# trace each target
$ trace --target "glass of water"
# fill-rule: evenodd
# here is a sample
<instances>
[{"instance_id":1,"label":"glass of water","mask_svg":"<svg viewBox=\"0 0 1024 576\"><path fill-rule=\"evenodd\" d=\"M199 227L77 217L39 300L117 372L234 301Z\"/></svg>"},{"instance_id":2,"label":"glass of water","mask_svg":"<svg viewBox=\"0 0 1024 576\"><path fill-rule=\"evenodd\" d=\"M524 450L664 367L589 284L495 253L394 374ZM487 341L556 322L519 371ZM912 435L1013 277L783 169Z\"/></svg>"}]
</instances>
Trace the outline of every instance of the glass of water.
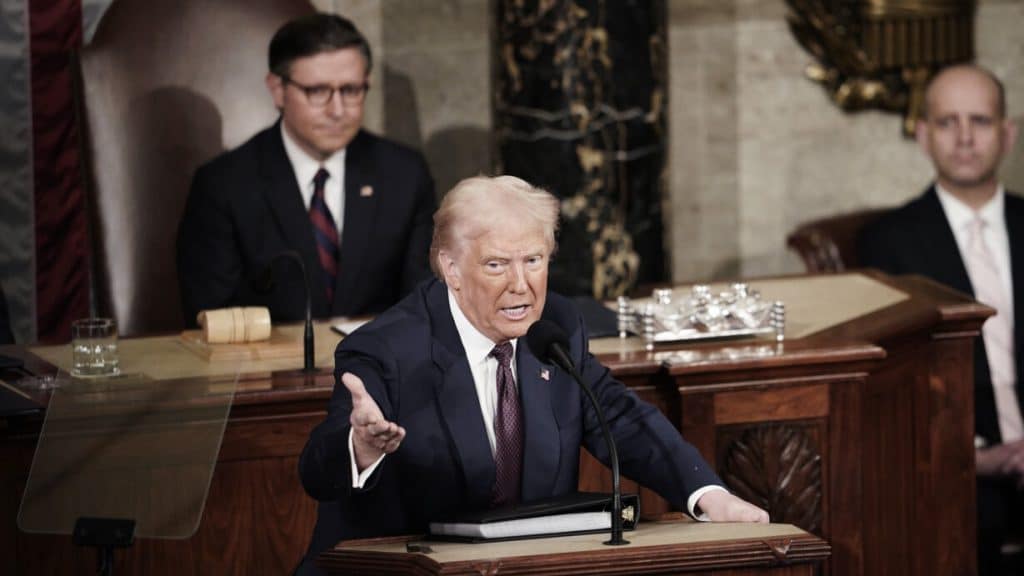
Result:
<instances>
[{"instance_id":1,"label":"glass of water","mask_svg":"<svg viewBox=\"0 0 1024 576\"><path fill-rule=\"evenodd\" d=\"M116 323L112 318L87 318L77 320L72 323L72 375L76 377L107 377L119 375L118 338Z\"/></svg>"}]
</instances>

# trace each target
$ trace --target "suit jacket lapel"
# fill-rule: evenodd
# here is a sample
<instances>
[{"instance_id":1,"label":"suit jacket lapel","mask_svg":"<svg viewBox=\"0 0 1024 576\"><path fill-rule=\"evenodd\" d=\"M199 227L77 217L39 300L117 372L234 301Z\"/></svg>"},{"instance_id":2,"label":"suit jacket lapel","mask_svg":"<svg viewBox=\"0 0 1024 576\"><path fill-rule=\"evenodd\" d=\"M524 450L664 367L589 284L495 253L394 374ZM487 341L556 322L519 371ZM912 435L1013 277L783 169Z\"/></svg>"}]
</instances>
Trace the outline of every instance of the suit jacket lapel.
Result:
<instances>
[{"instance_id":1,"label":"suit jacket lapel","mask_svg":"<svg viewBox=\"0 0 1024 576\"><path fill-rule=\"evenodd\" d=\"M1024 414L1024 384L1024 359L1021 352L1024 341L1024 298L1018 296L1024 294L1024 207L1019 198L1012 196L1007 191L1005 202L1005 214L1010 256L1012 284L1012 297L1014 312L1014 348L1017 371L1017 378L1016 383L1018 402L1021 406Z\"/></svg>"},{"instance_id":2,"label":"suit jacket lapel","mask_svg":"<svg viewBox=\"0 0 1024 576\"><path fill-rule=\"evenodd\" d=\"M315 288L323 286L323 270L320 265L309 217L304 205L295 174L285 151L279 121L265 132L260 151L263 160L258 168L265 184L262 191L271 210L271 214L288 248L297 251L305 263L309 276L312 302L314 311L327 309L326 297L323 290Z\"/></svg>"},{"instance_id":3,"label":"suit jacket lapel","mask_svg":"<svg viewBox=\"0 0 1024 576\"><path fill-rule=\"evenodd\" d=\"M566 375L542 364L529 350L522 338L517 348L517 376L523 410L524 428L524 445L521 492L524 502L548 496L552 493L560 458L559 434L551 403L551 386L575 386L575 382L565 382ZM545 371L548 375L549 381L541 377Z\"/></svg>"},{"instance_id":4,"label":"suit jacket lapel","mask_svg":"<svg viewBox=\"0 0 1024 576\"><path fill-rule=\"evenodd\" d=\"M429 289L427 296L429 311L438 311L431 315L432 332L434 336L431 346L431 357L443 376L435 384L435 394L448 434L457 454L457 459L465 479L468 492L468 500L473 507L484 508L490 504L495 476L495 467L472 375L448 305L446 284L434 282Z\"/></svg>"},{"instance_id":5,"label":"suit jacket lapel","mask_svg":"<svg viewBox=\"0 0 1024 576\"><path fill-rule=\"evenodd\" d=\"M335 291L336 295L335 301L353 292L359 281L364 260L371 247L372 233L375 224L380 190L375 190L376 179L375 175L376 169L375 160L369 149L369 141L361 130L346 149L344 192L345 196L344 219L339 258L339 265Z\"/></svg>"},{"instance_id":6,"label":"suit jacket lapel","mask_svg":"<svg viewBox=\"0 0 1024 576\"><path fill-rule=\"evenodd\" d=\"M1024 288L1024 211L1017 198L1011 198L1007 192L1005 212L1010 254L1011 269L1014 309L1015 337L1017 342L1022 342L1022 328L1024 328L1024 303L1016 295L1022 292L1021 288Z\"/></svg>"},{"instance_id":7,"label":"suit jacket lapel","mask_svg":"<svg viewBox=\"0 0 1024 576\"><path fill-rule=\"evenodd\" d=\"M917 238L922 242L926 242L930 245L919 252L928 258L928 266L933 272L933 276L941 282L958 290L973 296L974 292L954 235L934 187L931 187L923 197L921 207L922 213L918 221L918 230Z\"/></svg>"}]
</instances>

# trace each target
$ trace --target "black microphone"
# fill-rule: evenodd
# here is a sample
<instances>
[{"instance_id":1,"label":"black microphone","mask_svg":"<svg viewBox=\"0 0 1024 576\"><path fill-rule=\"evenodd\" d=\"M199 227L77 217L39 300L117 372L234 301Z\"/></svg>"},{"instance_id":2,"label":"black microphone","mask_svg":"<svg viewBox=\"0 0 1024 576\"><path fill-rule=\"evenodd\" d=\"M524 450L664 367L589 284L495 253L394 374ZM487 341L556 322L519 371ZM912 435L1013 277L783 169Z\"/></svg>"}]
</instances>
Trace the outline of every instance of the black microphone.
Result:
<instances>
[{"instance_id":1,"label":"black microphone","mask_svg":"<svg viewBox=\"0 0 1024 576\"><path fill-rule=\"evenodd\" d=\"M527 344L533 355L545 362L559 366L571 375L588 397L599 419L610 456L612 472L613 494L613 505L611 523L611 539L603 543L607 545L622 545L630 543L623 538L622 511L619 464L616 447L603 411L590 387L586 384L575 367L568 353L568 337L558 325L548 320L541 319L531 325L526 335Z\"/></svg>"},{"instance_id":2,"label":"black microphone","mask_svg":"<svg viewBox=\"0 0 1024 576\"><path fill-rule=\"evenodd\" d=\"M311 294L309 277L304 262L299 254L293 250L286 250L273 255L265 264L262 272L253 284L254 289L260 293L267 293L273 290L274 282L273 265L280 260L285 259L293 261L299 268L303 277L303 285L305 293L305 323L303 339L304 364L303 372L315 372L315 354L314 337L311 309Z\"/></svg>"}]
</instances>

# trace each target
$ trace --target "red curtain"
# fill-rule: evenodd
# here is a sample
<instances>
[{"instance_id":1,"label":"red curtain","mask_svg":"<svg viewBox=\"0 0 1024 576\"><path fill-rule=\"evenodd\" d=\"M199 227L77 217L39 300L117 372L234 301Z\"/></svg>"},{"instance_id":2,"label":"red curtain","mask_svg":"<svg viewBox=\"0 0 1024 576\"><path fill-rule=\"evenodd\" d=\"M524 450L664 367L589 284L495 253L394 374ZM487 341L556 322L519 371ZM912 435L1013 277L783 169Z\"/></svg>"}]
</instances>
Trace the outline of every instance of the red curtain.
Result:
<instances>
[{"instance_id":1,"label":"red curtain","mask_svg":"<svg viewBox=\"0 0 1024 576\"><path fill-rule=\"evenodd\" d=\"M86 202L82 178L79 138L75 117L72 91L73 75L70 55L82 45L82 13L80 0L32 0L26 2L29 10L35 228L36 317L38 341L52 343L65 342L70 339L71 320L89 315L89 254L90 248Z\"/></svg>"}]
</instances>

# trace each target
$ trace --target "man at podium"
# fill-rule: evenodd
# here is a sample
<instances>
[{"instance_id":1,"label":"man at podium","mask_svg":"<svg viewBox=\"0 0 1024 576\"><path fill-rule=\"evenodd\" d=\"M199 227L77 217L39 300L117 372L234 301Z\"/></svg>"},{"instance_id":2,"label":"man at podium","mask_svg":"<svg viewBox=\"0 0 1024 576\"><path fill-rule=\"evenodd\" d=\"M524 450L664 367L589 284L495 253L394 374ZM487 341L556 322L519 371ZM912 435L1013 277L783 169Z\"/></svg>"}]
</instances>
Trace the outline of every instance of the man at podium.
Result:
<instances>
[{"instance_id":1,"label":"man at podium","mask_svg":"<svg viewBox=\"0 0 1024 576\"><path fill-rule=\"evenodd\" d=\"M421 284L411 295L342 341L336 352L336 385L326 420L313 430L299 462L304 489L320 502L317 525L301 573L315 573L314 557L343 539L426 532L429 521L464 512L573 493L578 485L579 450L581 445L607 466L610 460L597 415L569 374L536 358L520 338L541 318L553 322L569 335L569 355L599 400L618 448L623 472L699 520L768 522L768 513L730 494L700 455L656 408L645 403L612 376L590 353L581 316L567 299L547 291L548 264L554 249L559 206L556 197L515 177L465 179L446 195L435 217L430 261L437 278Z\"/></svg>"}]
</instances>

